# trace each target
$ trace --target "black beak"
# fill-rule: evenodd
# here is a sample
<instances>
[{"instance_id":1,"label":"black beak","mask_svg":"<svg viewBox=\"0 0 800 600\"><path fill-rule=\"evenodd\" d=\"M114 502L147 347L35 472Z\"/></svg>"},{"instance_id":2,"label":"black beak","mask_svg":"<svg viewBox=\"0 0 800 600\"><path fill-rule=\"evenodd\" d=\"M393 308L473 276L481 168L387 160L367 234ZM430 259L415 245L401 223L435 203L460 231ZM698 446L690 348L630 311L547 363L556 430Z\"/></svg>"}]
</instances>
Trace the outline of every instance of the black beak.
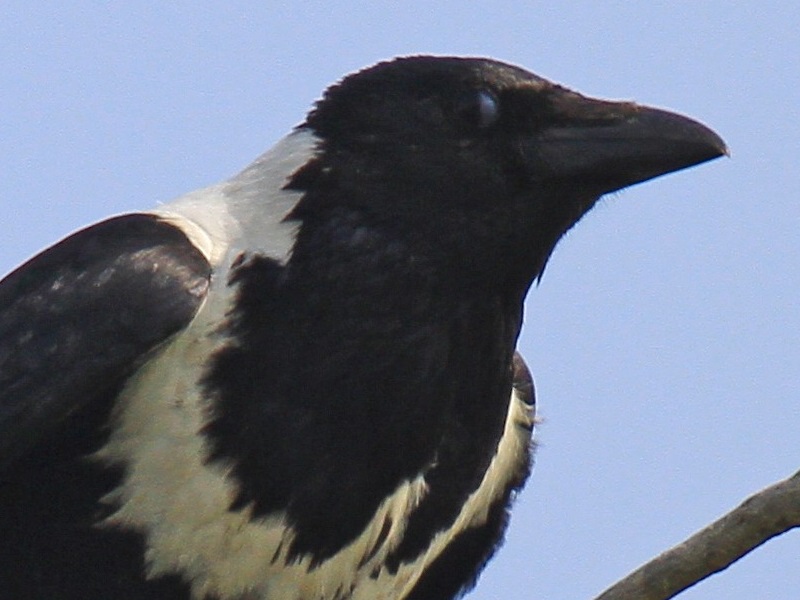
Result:
<instances>
[{"instance_id":1,"label":"black beak","mask_svg":"<svg viewBox=\"0 0 800 600\"><path fill-rule=\"evenodd\" d=\"M726 144L716 133L699 122L674 113L626 102L611 102L589 98L560 88L550 96L551 108L550 123L535 136L534 146L531 150L539 177L582 184L599 194L606 193L668 173L692 166L727 154Z\"/></svg>"}]
</instances>

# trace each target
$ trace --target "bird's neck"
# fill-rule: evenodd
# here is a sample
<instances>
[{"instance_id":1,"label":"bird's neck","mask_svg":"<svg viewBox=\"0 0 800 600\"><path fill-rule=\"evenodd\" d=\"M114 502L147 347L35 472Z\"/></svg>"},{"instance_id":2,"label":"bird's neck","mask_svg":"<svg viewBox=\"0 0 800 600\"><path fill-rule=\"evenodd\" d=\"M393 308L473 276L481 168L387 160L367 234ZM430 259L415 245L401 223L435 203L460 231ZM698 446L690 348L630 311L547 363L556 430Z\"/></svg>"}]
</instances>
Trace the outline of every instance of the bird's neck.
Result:
<instances>
[{"instance_id":1,"label":"bird's neck","mask_svg":"<svg viewBox=\"0 0 800 600\"><path fill-rule=\"evenodd\" d=\"M232 277L239 296L230 327L236 342L218 356L206 382L219 402L208 430L218 458L235 464L242 496L239 501L263 515L294 505L292 518L309 529L297 532L297 552L334 552L360 531L379 503L404 481L412 480L438 465L459 465L447 487L467 493L477 485L501 435L510 395L512 355L521 320L522 291L515 295L454 284L456 264L446 276L428 255L410 253L404 245L383 239L375 231L332 227L313 236L301 230L290 261L285 266L257 256L241 264ZM337 506L351 516L352 522L337 524Z\"/></svg>"}]
</instances>

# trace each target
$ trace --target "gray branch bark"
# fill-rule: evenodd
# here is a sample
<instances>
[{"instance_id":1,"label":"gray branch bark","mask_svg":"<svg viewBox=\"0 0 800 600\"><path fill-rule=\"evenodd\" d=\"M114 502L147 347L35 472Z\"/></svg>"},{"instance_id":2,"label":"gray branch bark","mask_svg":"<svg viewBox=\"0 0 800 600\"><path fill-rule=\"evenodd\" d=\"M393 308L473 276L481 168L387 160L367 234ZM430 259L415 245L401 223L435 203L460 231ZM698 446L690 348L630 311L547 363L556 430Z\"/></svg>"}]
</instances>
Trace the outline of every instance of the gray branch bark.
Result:
<instances>
[{"instance_id":1,"label":"gray branch bark","mask_svg":"<svg viewBox=\"0 0 800 600\"><path fill-rule=\"evenodd\" d=\"M796 527L800 527L800 471L791 477L766 488L747 499L735 509L681 543L663 553L625 577L598 596L594 600L666 600L715 573L720 572L745 555L770 539Z\"/></svg>"}]
</instances>

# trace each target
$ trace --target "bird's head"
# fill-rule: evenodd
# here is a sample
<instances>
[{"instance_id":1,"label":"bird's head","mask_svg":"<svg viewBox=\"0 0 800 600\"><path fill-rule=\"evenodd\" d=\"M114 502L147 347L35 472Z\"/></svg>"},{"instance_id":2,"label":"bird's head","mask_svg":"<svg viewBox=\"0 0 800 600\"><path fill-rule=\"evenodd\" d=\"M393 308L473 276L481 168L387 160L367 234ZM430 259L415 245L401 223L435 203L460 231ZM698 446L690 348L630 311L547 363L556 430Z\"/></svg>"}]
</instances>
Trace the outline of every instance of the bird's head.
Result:
<instances>
[{"instance_id":1,"label":"bird's head","mask_svg":"<svg viewBox=\"0 0 800 600\"><path fill-rule=\"evenodd\" d=\"M720 156L726 152L724 142L707 127L680 115L627 102L613 102L586 97L518 68L494 60L417 56L385 62L350 76L328 89L301 127L309 129L320 139L318 157L295 174L288 187L307 192L292 216L301 219L323 218L332 210L354 210L376 227L393 230L420 254L429 248L482 274L528 284L539 275L558 238L587 212L602 194Z\"/></svg>"}]
</instances>

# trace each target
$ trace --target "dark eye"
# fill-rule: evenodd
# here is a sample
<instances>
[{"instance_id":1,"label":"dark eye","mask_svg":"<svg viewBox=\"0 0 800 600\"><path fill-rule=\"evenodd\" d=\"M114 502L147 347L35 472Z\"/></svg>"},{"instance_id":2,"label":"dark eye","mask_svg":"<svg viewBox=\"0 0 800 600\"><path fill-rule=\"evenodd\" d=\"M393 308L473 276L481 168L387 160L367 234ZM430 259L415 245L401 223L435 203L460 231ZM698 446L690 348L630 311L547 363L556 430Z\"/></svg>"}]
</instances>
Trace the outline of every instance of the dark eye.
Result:
<instances>
[{"instance_id":1,"label":"dark eye","mask_svg":"<svg viewBox=\"0 0 800 600\"><path fill-rule=\"evenodd\" d=\"M464 95L459 101L457 109L460 116L473 126L481 129L485 129L490 127L496 123L499 117L499 103L497 98L494 94L487 90L479 90Z\"/></svg>"}]
</instances>

